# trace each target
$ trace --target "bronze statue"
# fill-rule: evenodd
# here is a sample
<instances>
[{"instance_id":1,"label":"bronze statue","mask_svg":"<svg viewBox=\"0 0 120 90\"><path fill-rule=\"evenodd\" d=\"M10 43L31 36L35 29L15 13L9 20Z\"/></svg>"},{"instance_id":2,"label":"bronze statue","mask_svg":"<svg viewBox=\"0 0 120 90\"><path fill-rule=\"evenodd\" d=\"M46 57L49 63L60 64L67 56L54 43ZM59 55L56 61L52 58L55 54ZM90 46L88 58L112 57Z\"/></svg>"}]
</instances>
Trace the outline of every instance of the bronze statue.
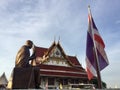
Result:
<instances>
[{"instance_id":1,"label":"bronze statue","mask_svg":"<svg viewBox=\"0 0 120 90\"><path fill-rule=\"evenodd\" d=\"M27 40L25 46L24 44L18 52L16 56L15 67L27 67L31 66L29 63L29 61L34 59L35 57L33 52L33 54L34 55L30 56L30 52L29 49L31 49L33 45L33 42L31 40ZM34 52L34 50L32 51Z\"/></svg>"}]
</instances>

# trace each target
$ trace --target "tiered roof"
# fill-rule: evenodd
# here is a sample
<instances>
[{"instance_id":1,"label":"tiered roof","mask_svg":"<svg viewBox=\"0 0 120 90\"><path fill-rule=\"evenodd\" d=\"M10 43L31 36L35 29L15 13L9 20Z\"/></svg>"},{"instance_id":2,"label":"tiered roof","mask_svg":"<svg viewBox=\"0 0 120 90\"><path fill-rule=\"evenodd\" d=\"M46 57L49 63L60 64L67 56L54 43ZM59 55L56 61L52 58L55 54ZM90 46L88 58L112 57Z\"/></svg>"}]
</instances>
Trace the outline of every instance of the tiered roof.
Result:
<instances>
[{"instance_id":1,"label":"tiered roof","mask_svg":"<svg viewBox=\"0 0 120 90\"><path fill-rule=\"evenodd\" d=\"M44 76L48 76L63 77L67 77L82 78L87 78L87 74L85 70L81 65L78 60L76 56L72 56L66 55L64 51L59 42L56 44L54 41L53 43L50 47L50 48L37 47L36 45L35 49L36 53L35 56L36 54L36 58L44 58L42 57L46 58L46 57L48 58L44 60L40 63L39 64L38 66L40 66L40 75ZM52 52L53 54L53 52L56 47L60 49L58 50L60 50L63 57L64 58L65 58L70 65L70 67L65 66L55 65L44 64L44 61L46 61L50 59L47 59L51 57L49 56Z\"/></svg>"},{"instance_id":2,"label":"tiered roof","mask_svg":"<svg viewBox=\"0 0 120 90\"><path fill-rule=\"evenodd\" d=\"M8 81L4 72L0 77L0 85L7 85Z\"/></svg>"}]
</instances>

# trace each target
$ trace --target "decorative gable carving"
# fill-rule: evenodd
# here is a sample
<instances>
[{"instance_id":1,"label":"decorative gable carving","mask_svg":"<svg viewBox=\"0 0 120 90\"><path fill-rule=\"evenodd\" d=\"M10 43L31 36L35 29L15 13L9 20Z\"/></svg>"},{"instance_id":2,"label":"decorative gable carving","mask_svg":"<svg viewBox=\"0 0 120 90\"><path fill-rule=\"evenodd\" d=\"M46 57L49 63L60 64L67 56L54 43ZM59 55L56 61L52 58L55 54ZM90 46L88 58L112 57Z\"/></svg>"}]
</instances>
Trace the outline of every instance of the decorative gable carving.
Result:
<instances>
[{"instance_id":1,"label":"decorative gable carving","mask_svg":"<svg viewBox=\"0 0 120 90\"><path fill-rule=\"evenodd\" d=\"M35 54L36 58L37 59L33 60L32 65L35 66L41 64L54 65L58 66L62 66L75 67L73 66L77 67L81 67L81 65L78 60L76 56L70 56L66 55L64 51L59 42L56 44L54 41L51 46L48 48L39 47L35 46Z\"/></svg>"},{"instance_id":2,"label":"decorative gable carving","mask_svg":"<svg viewBox=\"0 0 120 90\"><path fill-rule=\"evenodd\" d=\"M57 47L56 46L50 54L50 57L63 58L62 54L59 48Z\"/></svg>"},{"instance_id":3,"label":"decorative gable carving","mask_svg":"<svg viewBox=\"0 0 120 90\"><path fill-rule=\"evenodd\" d=\"M71 64L67 59L67 57L59 43L55 44L51 44L54 45L49 48L50 50L49 49L46 55L46 56L50 57L48 59L43 62L43 64L54 65L62 66L66 66L70 67L71 65Z\"/></svg>"}]
</instances>

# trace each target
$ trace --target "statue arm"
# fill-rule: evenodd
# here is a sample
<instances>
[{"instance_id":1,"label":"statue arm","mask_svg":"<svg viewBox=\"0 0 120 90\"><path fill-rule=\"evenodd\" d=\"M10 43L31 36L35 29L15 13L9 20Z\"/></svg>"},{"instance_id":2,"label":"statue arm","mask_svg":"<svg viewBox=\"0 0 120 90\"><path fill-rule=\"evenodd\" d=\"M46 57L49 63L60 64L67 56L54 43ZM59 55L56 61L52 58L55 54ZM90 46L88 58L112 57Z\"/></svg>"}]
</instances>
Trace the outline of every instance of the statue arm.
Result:
<instances>
[{"instance_id":1,"label":"statue arm","mask_svg":"<svg viewBox=\"0 0 120 90\"><path fill-rule=\"evenodd\" d=\"M32 49L33 50L33 54L30 56L29 60L32 60L36 58L35 54L36 50L35 49L35 44Z\"/></svg>"}]
</instances>

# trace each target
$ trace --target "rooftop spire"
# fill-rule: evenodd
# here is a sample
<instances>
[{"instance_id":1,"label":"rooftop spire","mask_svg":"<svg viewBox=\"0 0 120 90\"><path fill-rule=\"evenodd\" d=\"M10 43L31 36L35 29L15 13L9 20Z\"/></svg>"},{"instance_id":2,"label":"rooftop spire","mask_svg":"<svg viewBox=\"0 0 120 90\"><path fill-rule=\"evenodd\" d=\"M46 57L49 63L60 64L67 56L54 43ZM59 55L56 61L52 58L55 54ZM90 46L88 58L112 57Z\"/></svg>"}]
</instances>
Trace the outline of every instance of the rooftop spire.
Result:
<instances>
[{"instance_id":1,"label":"rooftop spire","mask_svg":"<svg viewBox=\"0 0 120 90\"><path fill-rule=\"evenodd\" d=\"M56 36L54 36L54 43L56 40Z\"/></svg>"},{"instance_id":2,"label":"rooftop spire","mask_svg":"<svg viewBox=\"0 0 120 90\"><path fill-rule=\"evenodd\" d=\"M60 41L60 37L59 35L58 42L59 44Z\"/></svg>"}]
</instances>

